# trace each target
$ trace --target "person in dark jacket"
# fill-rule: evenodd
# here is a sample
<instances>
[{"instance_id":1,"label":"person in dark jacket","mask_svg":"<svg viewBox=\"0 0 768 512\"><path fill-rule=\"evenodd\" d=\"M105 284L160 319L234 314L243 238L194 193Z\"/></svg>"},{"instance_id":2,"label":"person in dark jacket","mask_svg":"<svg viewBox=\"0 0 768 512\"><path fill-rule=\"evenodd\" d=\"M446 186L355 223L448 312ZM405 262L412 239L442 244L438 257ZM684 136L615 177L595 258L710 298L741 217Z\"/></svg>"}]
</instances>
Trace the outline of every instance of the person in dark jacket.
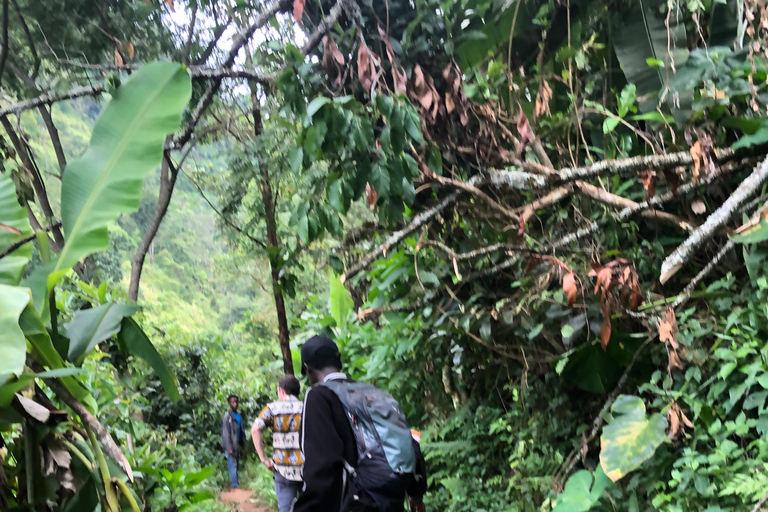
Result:
<instances>
[{"instance_id":1,"label":"person in dark jacket","mask_svg":"<svg viewBox=\"0 0 768 512\"><path fill-rule=\"evenodd\" d=\"M352 382L341 371L342 365L338 348L332 340L324 336L314 336L305 343L301 350L302 364L302 373L306 375L312 385L305 395L301 434L301 444L304 456L303 476L304 480L303 490L294 506L293 512L380 512L374 500L364 490L354 490L356 498L342 511L347 488L346 484L345 465L357 467L357 447L353 431L340 400L334 392L318 383L334 380ZM420 501L425 489L418 488L425 483L425 467L417 486L407 485L408 495Z\"/></svg>"},{"instance_id":2,"label":"person in dark jacket","mask_svg":"<svg viewBox=\"0 0 768 512\"><path fill-rule=\"evenodd\" d=\"M240 449L245 444L245 435L243 427L244 420L237 411L239 400L235 394L228 397L228 403L230 408L225 414L222 421L222 443L227 461L231 485L231 489L239 488L238 475L238 468Z\"/></svg>"}]
</instances>

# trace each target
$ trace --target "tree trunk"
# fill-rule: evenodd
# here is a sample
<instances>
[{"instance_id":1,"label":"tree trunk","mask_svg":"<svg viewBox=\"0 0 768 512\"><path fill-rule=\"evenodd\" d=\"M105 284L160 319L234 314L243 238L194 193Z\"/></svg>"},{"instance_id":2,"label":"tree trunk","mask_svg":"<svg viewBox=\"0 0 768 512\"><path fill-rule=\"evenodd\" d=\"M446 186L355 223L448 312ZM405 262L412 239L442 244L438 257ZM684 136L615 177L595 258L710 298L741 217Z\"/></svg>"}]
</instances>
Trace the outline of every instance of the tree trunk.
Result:
<instances>
[{"instance_id":1,"label":"tree trunk","mask_svg":"<svg viewBox=\"0 0 768 512\"><path fill-rule=\"evenodd\" d=\"M167 212L172 196L178 174L178 170L173 168L170 163L170 156L166 151L161 166L161 174L160 189L154 214L134 255L132 262L129 290L129 298L134 301L138 300L139 285L143 268L147 253L152 243Z\"/></svg>"},{"instance_id":2,"label":"tree trunk","mask_svg":"<svg viewBox=\"0 0 768 512\"><path fill-rule=\"evenodd\" d=\"M274 253L268 249L280 248L277 231L274 197L268 167L264 166L259 173L261 180L259 185L264 205L267 236L267 244L269 256L273 294L278 323L278 340L282 354L285 374L294 374L289 331L284 297L279 284L279 270L273 263ZM254 123L254 133L257 138L262 132L262 120L255 86L251 84L252 108Z\"/></svg>"}]
</instances>

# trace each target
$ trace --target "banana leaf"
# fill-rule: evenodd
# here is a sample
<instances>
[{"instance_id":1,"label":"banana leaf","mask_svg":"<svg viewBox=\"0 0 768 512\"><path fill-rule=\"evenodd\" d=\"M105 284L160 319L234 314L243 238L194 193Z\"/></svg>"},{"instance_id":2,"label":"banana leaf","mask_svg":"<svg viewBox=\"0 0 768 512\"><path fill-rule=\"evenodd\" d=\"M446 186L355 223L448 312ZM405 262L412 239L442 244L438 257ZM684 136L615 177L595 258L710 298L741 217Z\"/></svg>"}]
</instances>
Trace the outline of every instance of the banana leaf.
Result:
<instances>
[{"instance_id":1,"label":"banana leaf","mask_svg":"<svg viewBox=\"0 0 768 512\"><path fill-rule=\"evenodd\" d=\"M674 102L685 95L687 91L667 90L668 84L676 69L684 64L688 58L687 37L683 18L678 6L668 13L666 8L667 2L662 0L631 0L627 9L617 15L612 33L615 52L628 83L635 84L637 93L639 109L644 113L655 110L661 98Z\"/></svg>"},{"instance_id":2,"label":"banana leaf","mask_svg":"<svg viewBox=\"0 0 768 512\"><path fill-rule=\"evenodd\" d=\"M146 65L132 75L130 79L118 89L96 122L88 149L82 157L68 165L62 182L61 207L65 244L55 261L36 269L29 281L33 289L34 302L38 311L45 312L47 305L47 295L65 273L77 263L91 254L108 248L108 225L116 220L120 214L138 209L143 179L161 163L165 138L179 127L182 112L191 95L191 81L187 71L183 65L167 62L154 62Z\"/></svg>"},{"instance_id":3,"label":"banana leaf","mask_svg":"<svg viewBox=\"0 0 768 512\"><path fill-rule=\"evenodd\" d=\"M14 183L7 174L0 174L0 253L6 252L12 245L32 234L32 233L25 209L19 204ZM32 246L28 242L0 259L0 284L18 285L25 268L32 254Z\"/></svg>"}]
</instances>

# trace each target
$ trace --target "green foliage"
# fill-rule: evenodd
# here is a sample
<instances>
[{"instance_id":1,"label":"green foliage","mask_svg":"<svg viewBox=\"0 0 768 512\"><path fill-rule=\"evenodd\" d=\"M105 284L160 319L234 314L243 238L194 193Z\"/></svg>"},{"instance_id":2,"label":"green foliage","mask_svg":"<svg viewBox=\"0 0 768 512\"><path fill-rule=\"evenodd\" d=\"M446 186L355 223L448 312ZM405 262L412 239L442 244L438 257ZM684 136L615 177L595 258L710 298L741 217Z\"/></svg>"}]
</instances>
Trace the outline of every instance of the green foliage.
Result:
<instances>
[{"instance_id":1,"label":"green foliage","mask_svg":"<svg viewBox=\"0 0 768 512\"><path fill-rule=\"evenodd\" d=\"M14 184L8 175L2 174L0 178L0 218L3 222L0 226L0 248L8 248L31 234L31 230L25 210L19 203ZM32 254L32 247L29 243L18 248L12 253L0 259L0 284L5 284L15 286L19 284L21 277Z\"/></svg>"},{"instance_id":2,"label":"green foliage","mask_svg":"<svg viewBox=\"0 0 768 512\"><path fill-rule=\"evenodd\" d=\"M557 498L556 505L551 512L586 512L596 505L604 493L606 488L611 485L611 481L604 473L600 465L595 472L594 476L587 470L582 470L578 471L571 476L566 483L563 491Z\"/></svg>"}]
</instances>

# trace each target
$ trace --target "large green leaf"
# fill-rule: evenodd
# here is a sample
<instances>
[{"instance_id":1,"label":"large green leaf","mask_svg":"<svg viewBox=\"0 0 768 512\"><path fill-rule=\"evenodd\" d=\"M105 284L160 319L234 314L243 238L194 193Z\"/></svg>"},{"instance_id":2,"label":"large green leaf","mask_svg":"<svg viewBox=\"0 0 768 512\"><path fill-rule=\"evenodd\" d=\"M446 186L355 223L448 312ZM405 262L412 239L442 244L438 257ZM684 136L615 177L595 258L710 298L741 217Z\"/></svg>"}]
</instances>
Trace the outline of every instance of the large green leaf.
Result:
<instances>
[{"instance_id":1,"label":"large green leaf","mask_svg":"<svg viewBox=\"0 0 768 512\"><path fill-rule=\"evenodd\" d=\"M613 421L604 428L601 438L601 445L600 462L605 473L614 483L630 472L638 467L652 456L659 445L667 439L665 432L666 426L666 420L661 414L654 414L647 418L644 402L638 396L620 395L613 404L611 411L614 417Z\"/></svg>"},{"instance_id":2,"label":"large green leaf","mask_svg":"<svg viewBox=\"0 0 768 512\"><path fill-rule=\"evenodd\" d=\"M4 376L1 381L6 381L9 374L19 375L24 370L26 355L26 342L24 334L19 324L19 318L31 299L29 290L0 283L0 331L2 337L0 341L0 376Z\"/></svg>"},{"instance_id":3,"label":"large green leaf","mask_svg":"<svg viewBox=\"0 0 768 512\"><path fill-rule=\"evenodd\" d=\"M111 302L92 309L80 310L73 314L71 321L63 327L70 340L68 358L72 362L81 363L85 356L100 343L117 334L120 330L123 318L128 317L139 311L140 307L133 305L119 304Z\"/></svg>"},{"instance_id":4,"label":"large green leaf","mask_svg":"<svg viewBox=\"0 0 768 512\"><path fill-rule=\"evenodd\" d=\"M18 202L15 186L13 182L7 174L0 174L0 253L4 252L13 244L27 237L32 233L25 209ZM18 285L24 270L32 254L32 246L28 242L0 260L0 284Z\"/></svg>"},{"instance_id":5,"label":"large green leaf","mask_svg":"<svg viewBox=\"0 0 768 512\"><path fill-rule=\"evenodd\" d=\"M598 466L595 471L594 477L588 470L581 470L573 474L566 483L563 491L557 498L555 507L551 512L586 512L596 505L602 496L605 490L612 482L605 474L601 466Z\"/></svg>"},{"instance_id":6,"label":"large green leaf","mask_svg":"<svg viewBox=\"0 0 768 512\"><path fill-rule=\"evenodd\" d=\"M331 315L334 319L337 327L342 328L346 326L349 314L354 309L354 303L347 290L341 281L339 277L334 275L330 281L330 295L329 293Z\"/></svg>"},{"instance_id":7,"label":"large green leaf","mask_svg":"<svg viewBox=\"0 0 768 512\"><path fill-rule=\"evenodd\" d=\"M47 330L34 306L30 303L23 311L19 320L19 324L33 350L32 355L37 361L52 370L65 368L65 364L54 346ZM56 375L72 395L87 406L92 412L96 410L96 402L88 390L73 375Z\"/></svg>"},{"instance_id":8,"label":"large green leaf","mask_svg":"<svg viewBox=\"0 0 768 512\"><path fill-rule=\"evenodd\" d=\"M176 380L174 373L167 365L145 333L132 318L124 318L122 322L121 329L118 335L118 340L123 350L133 355L146 361L155 372L160 380L169 397L173 401L177 401L180 397Z\"/></svg>"},{"instance_id":9,"label":"large green leaf","mask_svg":"<svg viewBox=\"0 0 768 512\"><path fill-rule=\"evenodd\" d=\"M143 178L160 165L165 137L179 127L181 114L190 97L191 83L189 75L183 65L167 62L157 62L145 65L120 87L96 122L88 149L81 158L69 164L62 182L61 204L62 222L66 242L52 266L41 267L37 272L48 273L47 286L49 291L67 271L83 258L108 247L108 225L116 220L120 214L138 209ZM46 296L46 290L33 290L36 307L42 312Z\"/></svg>"},{"instance_id":10,"label":"large green leaf","mask_svg":"<svg viewBox=\"0 0 768 512\"><path fill-rule=\"evenodd\" d=\"M666 100L673 100L676 95L684 95L685 91L665 91L668 81L674 74L673 67L678 67L684 64L688 56L686 32L681 13L674 10L669 16L669 31L666 22L666 0L635 0L630 3L629 9L617 16L618 25L613 28L614 49L628 83L635 84L638 98L647 98L639 103L641 112L648 112L655 109L659 100L659 94L666 94Z\"/></svg>"}]
</instances>

